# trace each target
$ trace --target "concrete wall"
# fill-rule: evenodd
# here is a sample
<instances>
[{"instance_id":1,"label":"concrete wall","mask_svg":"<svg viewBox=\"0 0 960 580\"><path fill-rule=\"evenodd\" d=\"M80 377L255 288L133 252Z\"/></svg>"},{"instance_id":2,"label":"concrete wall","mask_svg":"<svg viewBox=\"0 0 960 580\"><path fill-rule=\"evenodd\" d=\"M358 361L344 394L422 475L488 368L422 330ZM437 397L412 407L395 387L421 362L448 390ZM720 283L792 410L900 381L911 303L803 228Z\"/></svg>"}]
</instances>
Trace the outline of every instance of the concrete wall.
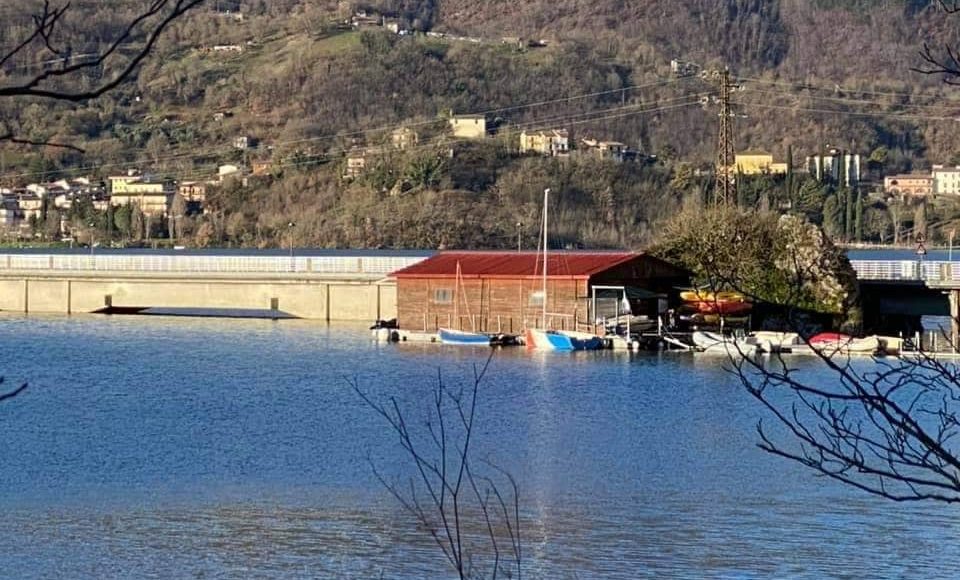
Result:
<instances>
[{"instance_id":1,"label":"concrete wall","mask_svg":"<svg viewBox=\"0 0 960 580\"><path fill-rule=\"evenodd\" d=\"M336 321L372 321L378 318L396 318L396 287L394 283L357 280L304 279L262 280L142 277L126 278L103 276L35 276L25 275L0 277L0 307L2 311L69 314L99 311L108 306L138 308L158 307L189 308L271 309L275 304L278 311L301 318Z\"/></svg>"}]
</instances>

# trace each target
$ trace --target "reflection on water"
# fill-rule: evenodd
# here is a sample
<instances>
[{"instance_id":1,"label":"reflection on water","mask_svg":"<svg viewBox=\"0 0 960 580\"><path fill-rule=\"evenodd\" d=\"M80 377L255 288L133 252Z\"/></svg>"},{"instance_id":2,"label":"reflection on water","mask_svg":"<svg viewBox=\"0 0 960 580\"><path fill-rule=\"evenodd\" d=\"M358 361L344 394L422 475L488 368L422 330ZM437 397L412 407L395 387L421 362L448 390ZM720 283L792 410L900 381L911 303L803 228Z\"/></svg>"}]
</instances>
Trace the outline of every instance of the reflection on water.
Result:
<instances>
[{"instance_id":1,"label":"reflection on water","mask_svg":"<svg viewBox=\"0 0 960 580\"><path fill-rule=\"evenodd\" d=\"M425 416L438 367L452 385L467 382L488 351L428 345L375 345L362 327L333 327L298 321L10 317L0 319L0 346L8 381L31 380L29 392L0 410L0 569L29 577L306 577L399 578L449 577L441 553L380 488L363 459L369 452L391 477L409 474L394 438L345 385L353 377L378 397L394 396L412 416ZM854 493L760 452L755 446L756 407L717 362L692 361L691 357L614 353L536 354L513 348L497 353L483 388L476 450L514 473L521 486L526 574L530 578L743 577L955 577L958 565L954 507L894 505Z\"/></svg>"}]
</instances>

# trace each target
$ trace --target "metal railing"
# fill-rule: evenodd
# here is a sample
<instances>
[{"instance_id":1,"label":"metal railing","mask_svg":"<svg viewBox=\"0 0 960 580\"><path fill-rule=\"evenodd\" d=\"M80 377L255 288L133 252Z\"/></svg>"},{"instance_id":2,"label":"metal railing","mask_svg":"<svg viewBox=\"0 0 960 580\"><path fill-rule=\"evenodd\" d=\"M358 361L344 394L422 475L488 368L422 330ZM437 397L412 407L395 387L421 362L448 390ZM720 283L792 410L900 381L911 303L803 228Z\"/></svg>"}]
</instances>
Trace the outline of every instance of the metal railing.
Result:
<instances>
[{"instance_id":1,"label":"metal railing","mask_svg":"<svg viewBox=\"0 0 960 580\"><path fill-rule=\"evenodd\" d=\"M860 260L852 260L851 264L857 274L858 280L877 281L910 281L942 283L956 282L960 283L960 263L941 261L900 260L888 261Z\"/></svg>"},{"instance_id":2,"label":"metal railing","mask_svg":"<svg viewBox=\"0 0 960 580\"><path fill-rule=\"evenodd\" d=\"M289 273L312 274L348 274L385 275L422 261L425 257L368 256L352 257L330 256L251 256L175 255L115 255L95 254L53 254L0 254L0 271L46 271L50 272L95 271L157 273L235 273L278 274Z\"/></svg>"}]
</instances>

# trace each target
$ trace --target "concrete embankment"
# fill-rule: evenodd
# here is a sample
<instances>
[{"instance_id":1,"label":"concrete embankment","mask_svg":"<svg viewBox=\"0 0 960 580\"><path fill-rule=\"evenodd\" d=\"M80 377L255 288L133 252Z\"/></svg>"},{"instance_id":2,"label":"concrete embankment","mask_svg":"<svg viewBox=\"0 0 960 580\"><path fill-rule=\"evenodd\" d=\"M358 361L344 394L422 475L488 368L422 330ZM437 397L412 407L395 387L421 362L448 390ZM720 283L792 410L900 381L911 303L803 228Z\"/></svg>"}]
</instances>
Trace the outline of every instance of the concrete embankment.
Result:
<instances>
[{"instance_id":1,"label":"concrete embankment","mask_svg":"<svg viewBox=\"0 0 960 580\"><path fill-rule=\"evenodd\" d=\"M292 273L248 274L226 273L140 273L100 271L72 272L2 271L0 275L0 310L27 313L89 313L120 309L168 308L269 310L300 318L333 321L372 321L376 319L396 317L396 284L380 275L358 274L341 274L331 275Z\"/></svg>"}]
</instances>

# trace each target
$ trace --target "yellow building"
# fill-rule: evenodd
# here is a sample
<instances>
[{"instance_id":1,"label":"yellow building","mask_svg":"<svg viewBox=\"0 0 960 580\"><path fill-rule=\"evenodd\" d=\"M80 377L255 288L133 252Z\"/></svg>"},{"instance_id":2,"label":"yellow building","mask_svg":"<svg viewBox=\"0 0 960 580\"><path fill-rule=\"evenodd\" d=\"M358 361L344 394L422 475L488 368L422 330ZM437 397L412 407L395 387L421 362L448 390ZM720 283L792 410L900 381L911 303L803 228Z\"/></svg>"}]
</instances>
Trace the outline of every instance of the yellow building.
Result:
<instances>
[{"instance_id":1,"label":"yellow building","mask_svg":"<svg viewBox=\"0 0 960 580\"><path fill-rule=\"evenodd\" d=\"M532 152L544 155L557 156L569 154L569 136L567 130L548 130L550 131L522 132L520 136L520 152L525 153Z\"/></svg>"},{"instance_id":2,"label":"yellow building","mask_svg":"<svg viewBox=\"0 0 960 580\"><path fill-rule=\"evenodd\" d=\"M127 192L113 193L111 196L111 204L116 206L135 205L146 215L153 216L165 216L169 211L174 196L173 192L160 190L159 192Z\"/></svg>"},{"instance_id":3,"label":"yellow building","mask_svg":"<svg viewBox=\"0 0 960 580\"><path fill-rule=\"evenodd\" d=\"M110 184L110 191L112 195L121 194L160 194L171 191L173 187L171 182L157 181L145 181L143 177L139 175L128 176L117 176L107 177Z\"/></svg>"},{"instance_id":4,"label":"yellow building","mask_svg":"<svg viewBox=\"0 0 960 580\"><path fill-rule=\"evenodd\" d=\"M744 175L773 174L786 174L787 170L787 163L774 163L772 154L761 151L746 151L735 155L735 164L737 172Z\"/></svg>"},{"instance_id":5,"label":"yellow building","mask_svg":"<svg viewBox=\"0 0 960 580\"><path fill-rule=\"evenodd\" d=\"M207 189L207 183L195 181L181 182L178 187L178 193L186 202L193 202L204 203L205 201Z\"/></svg>"},{"instance_id":6,"label":"yellow building","mask_svg":"<svg viewBox=\"0 0 960 580\"><path fill-rule=\"evenodd\" d=\"M487 133L486 120L484 115L457 115L451 117L449 121L452 130L453 136L457 138L476 139L482 139L486 137Z\"/></svg>"}]
</instances>

